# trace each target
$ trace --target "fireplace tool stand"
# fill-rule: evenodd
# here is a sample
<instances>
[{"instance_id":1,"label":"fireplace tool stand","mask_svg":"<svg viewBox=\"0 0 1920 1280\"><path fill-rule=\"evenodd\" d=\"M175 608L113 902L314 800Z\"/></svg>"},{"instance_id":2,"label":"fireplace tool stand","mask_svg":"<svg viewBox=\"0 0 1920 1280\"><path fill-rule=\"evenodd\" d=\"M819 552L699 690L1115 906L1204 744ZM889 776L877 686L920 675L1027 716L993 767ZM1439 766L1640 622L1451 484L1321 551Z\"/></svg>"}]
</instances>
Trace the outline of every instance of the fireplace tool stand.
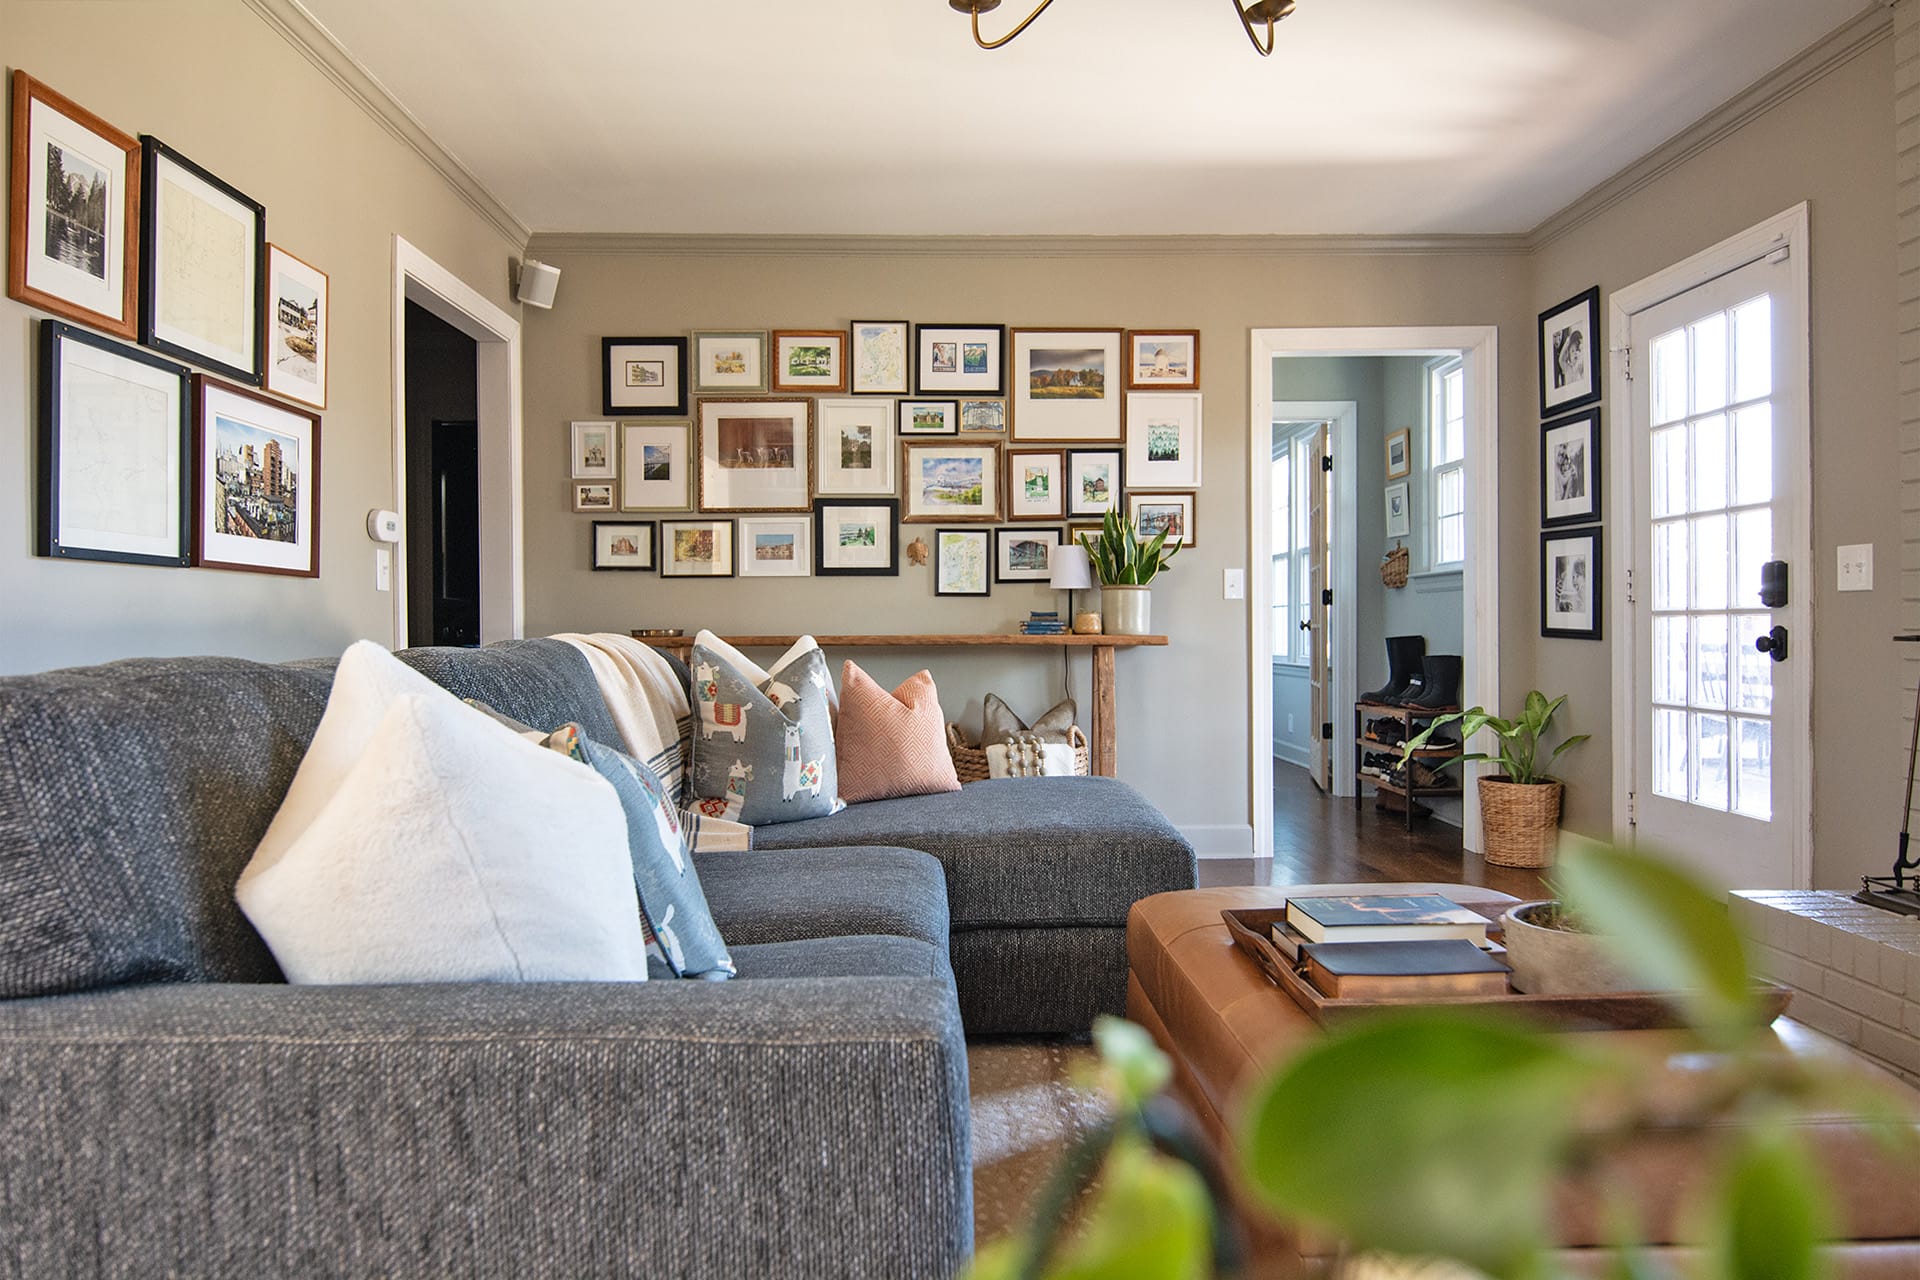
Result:
<instances>
[{"instance_id":1,"label":"fireplace tool stand","mask_svg":"<svg viewBox=\"0 0 1920 1280\"><path fill-rule=\"evenodd\" d=\"M1908 873L1920 871L1920 860L1910 859L1910 839L1916 766L1916 757L1920 755L1920 686L1917 686L1914 722L1910 742L1904 806L1892 876L1862 876L1862 888L1854 895L1858 901L1900 914L1920 916L1920 877L1909 877ZM1899 643L1920 643L1920 634L1907 634L1893 637Z\"/></svg>"}]
</instances>

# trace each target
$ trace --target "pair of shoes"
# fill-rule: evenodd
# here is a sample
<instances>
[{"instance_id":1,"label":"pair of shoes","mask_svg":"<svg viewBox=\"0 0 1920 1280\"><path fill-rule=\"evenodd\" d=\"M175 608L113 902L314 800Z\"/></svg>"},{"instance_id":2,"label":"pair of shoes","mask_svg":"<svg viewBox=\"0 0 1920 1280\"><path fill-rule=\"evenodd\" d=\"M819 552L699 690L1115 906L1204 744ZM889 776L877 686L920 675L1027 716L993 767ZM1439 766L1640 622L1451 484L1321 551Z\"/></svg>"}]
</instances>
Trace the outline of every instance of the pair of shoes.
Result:
<instances>
[{"instance_id":1,"label":"pair of shoes","mask_svg":"<svg viewBox=\"0 0 1920 1280\"><path fill-rule=\"evenodd\" d=\"M1459 710L1459 690L1463 672L1463 658L1458 655L1425 655L1422 660L1420 673L1413 677L1411 685L1398 700L1397 705L1423 711L1443 712Z\"/></svg>"},{"instance_id":2,"label":"pair of shoes","mask_svg":"<svg viewBox=\"0 0 1920 1280\"><path fill-rule=\"evenodd\" d=\"M1398 705L1399 701L1420 678L1421 666L1425 653L1425 636L1409 636L1389 636L1385 641L1388 655L1390 672L1387 684L1379 689L1359 695L1359 702L1381 705Z\"/></svg>"},{"instance_id":3,"label":"pair of shoes","mask_svg":"<svg viewBox=\"0 0 1920 1280\"><path fill-rule=\"evenodd\" d=\"M1382 718L1364 722L1364 736L1371 740L1387 745L1397 745L1405 741L1406 731L1404 723L1399 718Z\"/></svg>"},{"instance_id":4,"label":"pair of shoes","mask_svg":"<svg viewBox=\"0 0 1920 1280\"><path fill-rule=\"evenodd\" d=\"M1359 772L1382 778L1388 777L1396 765L1396 757L1385 753L1365 752L1362 757Z\"/></svg>"},{"instance_id":5,"label":"pair of shoes","mask_svg":"<svg viewBox=\"0 0 1920 1280\"><path fill-rule=\"evenodd\" d=\"M1407 776L1411 773L1414 788L1421 791L1444 788L1445 780L1439 772L1414 759L1403 765L1397 765L1387 779L1394 785L1403 788L1407 787Z\"/></svg>"}]
</instances>

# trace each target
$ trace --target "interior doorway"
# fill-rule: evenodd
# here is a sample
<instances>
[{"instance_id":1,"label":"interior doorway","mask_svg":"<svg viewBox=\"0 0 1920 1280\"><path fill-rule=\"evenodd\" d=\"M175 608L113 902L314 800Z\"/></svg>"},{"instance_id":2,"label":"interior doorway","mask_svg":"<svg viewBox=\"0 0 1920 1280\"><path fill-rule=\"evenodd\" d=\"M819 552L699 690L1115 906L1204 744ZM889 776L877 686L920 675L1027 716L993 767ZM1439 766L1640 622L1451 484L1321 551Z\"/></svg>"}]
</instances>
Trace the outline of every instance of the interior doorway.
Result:
<instances>
[{"instance_id":1,"label":"interior doorway","mask_svg":"<svg viewBox=\"0 0 1920 1280\"><path fill-rule=\"evenodd\" d=\"M413 302L406 303L406 384L408 645L479 645L481 632L477 391L477 341Z\"/></svg>"}]
</instances>

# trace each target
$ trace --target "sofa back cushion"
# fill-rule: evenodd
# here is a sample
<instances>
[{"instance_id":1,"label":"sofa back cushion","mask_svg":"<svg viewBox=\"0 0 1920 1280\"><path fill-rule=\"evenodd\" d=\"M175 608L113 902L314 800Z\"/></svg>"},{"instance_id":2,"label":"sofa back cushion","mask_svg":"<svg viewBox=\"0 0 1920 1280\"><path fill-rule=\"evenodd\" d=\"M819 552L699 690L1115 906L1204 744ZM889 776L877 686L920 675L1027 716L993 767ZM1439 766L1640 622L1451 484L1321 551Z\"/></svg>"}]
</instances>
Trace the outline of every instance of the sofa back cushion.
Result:
<instances>
[{"instance_id":1,"label":"sofa back cushion","mask_svg":"<svg viewBox=\"0 0 1920 1280\"><path fill-rule=\"evenodd\" d=\"M573 646L561 640L542 638L498 643L484 648L421 647L401 650L394 656L460 698L477 700L514 719L547 732L566 723L577 723L587 735L600 742L620 743L623 739L608 709L587 659Z\"/></svg>"}]
</instances>

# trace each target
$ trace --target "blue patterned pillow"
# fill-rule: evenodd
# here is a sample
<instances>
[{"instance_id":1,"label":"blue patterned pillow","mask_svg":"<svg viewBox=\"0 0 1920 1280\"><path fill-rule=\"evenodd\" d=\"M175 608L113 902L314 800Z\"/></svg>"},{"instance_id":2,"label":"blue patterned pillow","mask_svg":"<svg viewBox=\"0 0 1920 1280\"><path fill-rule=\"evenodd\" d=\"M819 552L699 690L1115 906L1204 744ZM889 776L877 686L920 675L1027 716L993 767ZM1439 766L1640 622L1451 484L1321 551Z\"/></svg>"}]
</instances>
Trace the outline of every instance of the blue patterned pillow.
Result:
<instances>
[{"instance_id":1,"label":"blue patterned pillow","mask_svg":"<svg viewBox=\"0 0 1920 1280\"><path fill-rule=\"evenodd\" d=\"M728 655L696 641L693 655L695 724L688 778L689 808L753 826L824 817L841 809L832 717L832 688L824 656L817 647L801 651L758 680L729 661Z\"/></svg>"}]
</instances>

